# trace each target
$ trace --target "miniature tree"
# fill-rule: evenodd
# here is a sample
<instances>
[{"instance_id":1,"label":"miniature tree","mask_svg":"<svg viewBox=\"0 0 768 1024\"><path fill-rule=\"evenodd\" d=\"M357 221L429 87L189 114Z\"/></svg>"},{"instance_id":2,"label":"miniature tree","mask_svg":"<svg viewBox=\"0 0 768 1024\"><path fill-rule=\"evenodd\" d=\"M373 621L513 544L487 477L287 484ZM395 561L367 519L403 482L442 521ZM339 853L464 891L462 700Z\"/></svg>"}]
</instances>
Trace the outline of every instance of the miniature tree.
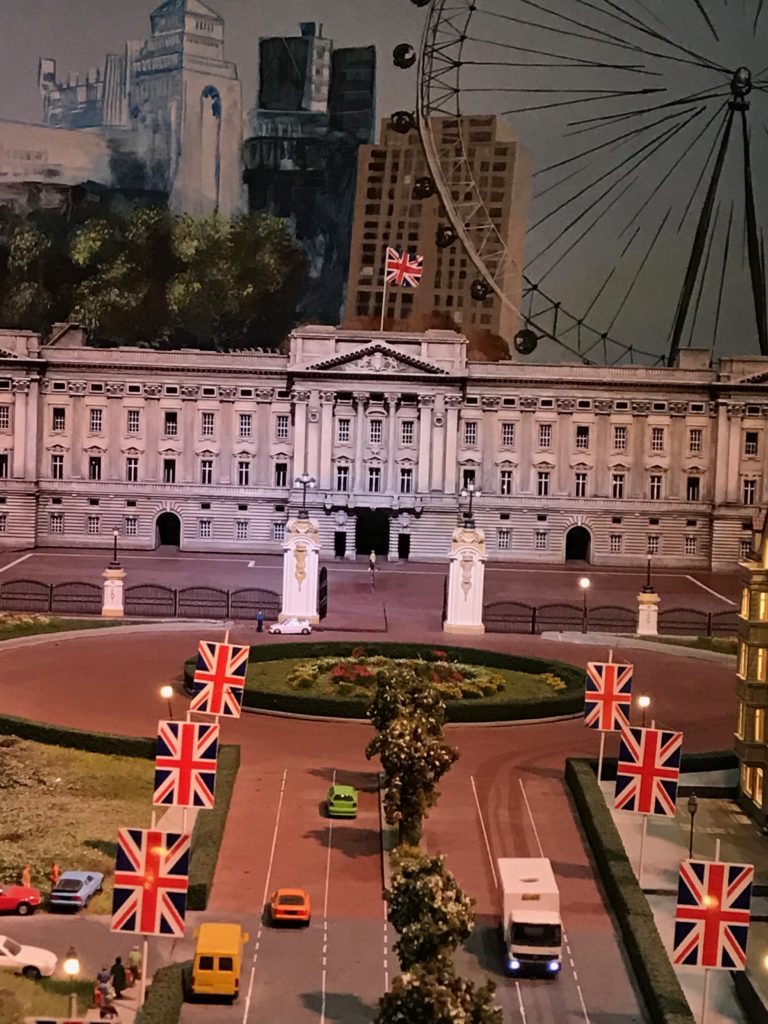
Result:
<instances>
[{"instance_id":1,"label":"miniature tree","mask_svg":"<svg viewBox=\"0 0 768 1024\"><path fill-rule=\"evenodd\" d=\"M455 974L451 968L436 974L422 967L416 967L411 971L395 978L391 989L380 1000L376 1024L502 1024L503 1019L501 1010L493 1001L495 987L492 982L479 986Z\"/></svg>"}]
</instances>

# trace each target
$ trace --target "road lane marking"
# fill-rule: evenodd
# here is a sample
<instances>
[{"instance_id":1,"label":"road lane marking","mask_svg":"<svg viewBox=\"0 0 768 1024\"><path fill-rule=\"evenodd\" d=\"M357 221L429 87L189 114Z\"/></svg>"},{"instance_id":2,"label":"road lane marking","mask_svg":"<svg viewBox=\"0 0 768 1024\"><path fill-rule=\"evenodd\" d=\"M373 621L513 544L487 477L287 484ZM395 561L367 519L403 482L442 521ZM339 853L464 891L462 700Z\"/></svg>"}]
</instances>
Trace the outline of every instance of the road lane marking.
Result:
<instances>
[{"instance_id":1,"label":"road lane marking","mask_svg":"<svg viewBox=\"0 0 768 1024\"><path fill-rule=\"evenodd\" d=\"M518 998L520 1013L524 1023L527 1019L524 1004L522 997L522 993L520 983L517 979L515 983Z\"/></svg>"},{"instance_id":2,"label":"road lane marking","mask_svg":"<svg viewBox=\"0 0 768 1024\"><path fill-rule=\"evenodd\" d=\"M32 556L36 552L29 552L12 562L7 565L0 567L0 572L4 572L13 567L19 564Z\"/></svg>"},{"instance_id":3,"label":"road lane marking","mask_svg":"<svg viewBox=\"0 0 768 1024\"><path fill-rule=\"evenodd\" d=\"M484 840L487 853L495 886L498 891L499 883L493 859L488 835L479 802L474 776L470 776L471 786Z\"/></svg>"},{"instance_id":4,"label":"road lane marking","mask_svg":"<svg viewBox=\"0 0 768 1024\"><path fill-rule=\"evenodd\" d=\"M321 989L321 1003L320 1024L325 1024L326 1014L326 972L328 941L328 906L333 826L333 818L329 815L325 883L323 910L323 965ZM332 786L335 786L336 778L336 772L334 768L332 779Z\"/></svg>"},{"instance_id":5,"label":"road lane marking","mask_svg":"<svg viewBox=\"0 0 768 1024\"><path fill-rule=\"evenodd\" d=\"M714 596L719 599L733 606L737 606L738 602L732 600L707 586L700 581L690 575L686 575L684 578L688 580Z\"/></svg>"},{"instance_id":6,"label":"road lane marking","mask_svg":"<svg viewBox=\"0 0 768 1024\"><path fill-rule=\"evenodd\" d=\"M254 560L250 560L247 565L248 568L254 568L255 566L255 562Z\"/></svg>"},{"instance_id":7,"label":"road lane marking","mask_svg":"<svg viewBox=\"0 0 768 1024\"><path fill-rule=\"evenodd\" d=\"M278 831L283 805L287 774L287 767L283 772L270 853L265 881L265 885L262 900L262 912L259 919L259 925L257 933L247 994L244 1006L243 1024L246 1024L249 1012L261 937L263 930L263 915L269 889L272 869L274 860Z\"/></svg>"}]
</instances>

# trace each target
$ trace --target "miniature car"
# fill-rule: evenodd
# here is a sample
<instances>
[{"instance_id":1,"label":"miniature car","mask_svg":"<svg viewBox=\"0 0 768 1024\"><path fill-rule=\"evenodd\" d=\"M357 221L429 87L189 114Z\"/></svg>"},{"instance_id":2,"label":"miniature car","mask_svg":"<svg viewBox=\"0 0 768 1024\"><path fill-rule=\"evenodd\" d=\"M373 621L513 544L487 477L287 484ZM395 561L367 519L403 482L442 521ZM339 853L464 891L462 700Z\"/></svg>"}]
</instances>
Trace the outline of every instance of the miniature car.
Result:
<instances>
[{"instance_id":1,"label":"miniature car","mask_svg":"<svg viewBox=\"0 0 768 1024\"><path fill-rule=\"evenodd\" d=\"M38 889L32 887L13 885L8 887L0 885L0 912L14 912L19 915L29 915L41 904L41 895Z\"/></svg>"},{"instance_id":2,"label":"miniature car","mask_svg":"<svg viewBox=\"0 0 768 1024\"><path fill-rule=\"evenodd\" d=\"M334 784L329 788L327 798L327 812L330 817L348 817L353 818L357 816L358 804L358 796L357 791L353 786Z\"/></svg>"},{"instance_id":3,"label":"miniature car","mask_svg":"<svg viewBox=\"0 0 768 1024\"><path fill-rule=\"evenodd\" d=\"M269 633L274 634L309 634L312 630L311 624L308 620L293 618L279 623L272 624L269 628Z\"/></svg>"},{"instance_id":4,"label":"miniature car","mask_svg":"<svg viewBox=\"0 0 768 1024\"><path fill-rule=\"evenodd\" d=\"M274 924L283 923L294 923L309 926L311 918L311 904L309 895L305 890L298 888L280 888L273 893L270 901L269 912L270 921Z\"/></svg>"},{"instance_id":5,"label":"miniature car","mask_svg":"<svg viewBox=\"0 0 768 1024\"><path fill-rule=\"evenodd\" d=\"M102 872L96 872L64 871L52 890L49 903L52 908L62 908L79 909L87 906L92 896L101 891L104 877Z\"/></svg>"},{"instance_id":6,"label":"miniature car","mask_svg":"<svg viewBox=\"0 0 768 1024\"><path fill-rule=\"evenodd\" d=\"M54 973L57 963L57 957L53 952L38 947L22 945L9 937L4 935L0 935L0 969L7 969L31 979L37 979L42 976L49 977Z\"/></svg>"}]
</instances>

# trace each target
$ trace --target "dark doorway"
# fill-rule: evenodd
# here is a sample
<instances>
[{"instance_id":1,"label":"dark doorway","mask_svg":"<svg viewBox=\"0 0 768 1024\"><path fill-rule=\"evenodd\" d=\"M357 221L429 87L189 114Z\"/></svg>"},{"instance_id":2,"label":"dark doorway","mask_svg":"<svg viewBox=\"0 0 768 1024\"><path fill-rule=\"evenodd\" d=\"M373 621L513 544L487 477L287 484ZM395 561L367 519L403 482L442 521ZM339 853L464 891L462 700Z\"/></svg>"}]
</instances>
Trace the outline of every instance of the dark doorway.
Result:
<instances>
[{"instance_id":1,"label":"dark doorway","mask_svg":"<svg viewBox=\"0 0 768 1024\"><path fill-rule=\"evenodd\" d=\"M388 511L384 509L359 509L356 518L355 542L356 554L368 556L372 550L379 556L387 558L389 550L390 521Z\"/></svg>"},{"instance_id":2,"label":"dark doorway","mask_svg":"<svg viewBox=\"0 0 768 1024\"><path fill-rule=\"evenodd\" d=\"M410 555L410 546L411 538L410 534L400 533L398 536L398 558L401 560L408 560Z\"/></svg>"},{"instance_id":3,"label":"dark doorway","mask_svg":"<svg viewBox=\"0 0 768 1024\"><path fill-rule=\"evenodd\" d=\"M581 526L574 526L568 532L566 536L566 551L565 555L566 561L580 561L589 562L590 558L591 538L590 532L585 528Z\"/></svg>"},{"instance_id":4,"label":"dark doorway","mask_svg":"<svg viewBox=\"0 0 768 1024\"><path fill-rule=\"evenodd\" d=\"M334 555L338 558L344 558L346 554L347 540L347 535L345 531L335 531L334 536Z\"/></svg>"},{"instance_id":5,"label":"dark doorway","mask_svg":"<svg viewBox=\"0 0 768 1024\"><path fill-rule=\"evenodd\" d=\"M156 546L172 546L179 547L181 538L181 523L179 517L175 513L166 511L160 514L157 520L156 527Z\"/></svg>"}]
</instances>

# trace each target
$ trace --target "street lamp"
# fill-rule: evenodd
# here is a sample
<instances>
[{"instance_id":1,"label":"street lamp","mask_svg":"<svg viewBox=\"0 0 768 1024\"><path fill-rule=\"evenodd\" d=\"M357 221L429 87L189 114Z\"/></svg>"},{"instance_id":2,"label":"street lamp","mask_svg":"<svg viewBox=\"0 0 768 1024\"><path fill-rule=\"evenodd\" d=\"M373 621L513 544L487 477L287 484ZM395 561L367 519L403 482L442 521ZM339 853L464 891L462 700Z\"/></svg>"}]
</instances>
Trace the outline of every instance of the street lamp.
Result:
<instances>
[{"instance_id":1,"label":"street lamp","mask_svg":"<svg viewBox=\"0 0 768 1024\"><path fill-rule=\"evenodd\" d=\"M652 556L649 553L647 556L646 581L641 590L642 593L655 593L655 589L652 584L651 575Z\"/></svg>"},{"instance_id":2,"label":"street lamp","mask_svg":"<svg viewBox=\"0 0 768 1024\"><path fill-rule=\"evenodd\" d=\"M302 497L302 504L299 513L299 519L308 519L308 511L306 505L306 496L307 488L314 488L317 483L316 479L307 473L303 473L295 479L295 486L301 486L303 490Z\"/></svg>"},{"instance_id":3,"label":"street lamp","mask_svg":"<svg viewBox=\"0 0 768 1024\"><path fill-rule=\"evenodd\" d=\"M66 974L71 980L73 984L73 990L69 996L69 1015L72 1019L78 1016L77 997L77 992L74 988L74 983L76 978L80 971L80 963L75 947L69 946L63 966Z\"/></svg>"},{"instance_id":4,"label":"street lamp","mask_svg":"<svg viewBox=\"0 0 768 1024\"><path fill-rule=\"evenodd\" d=\"M690 819L689 853L689 860L693 859L694 820L698 807L698 800L694 792L692 791L689 796L687 802Z\"/></svg>"},{"instance_id":5,"label":"street lamp","mask_svg":"<svg viewBox=\"0 0 768 1024\"><path fill-rule=\"evenodd\" d=\"M588 591L591 585L591 580L587 577L581 577L578 581L578 586L581 588L583 596L582 623L582 633L587 633L588 611L588 601L587 597Z\"/></svg>"},{"instance_id":6,"label":"street lamp","mask_svg":"<svg viewBox=\"0 0 768 1024\"><path fill-rule=\"evenodd\" d=\"M172 721L174 717L172 709L171 699L173 695L173 688L169 685L163 685L159 691L161 698L167 700L168 706L169 717Z\"/></svg>"},{"instance_id":7,"label":"street lamp","mask_svg":"<svg viewBox=\"0 0 768 1024\"><path fill-rule=\"evenodd\" d=\"M117 568L120 564L118 560L118 541L119 531L115 528L112 533L113 541L113 549L112 560L110 564L111 568Z\"/></svg>"},{"instance_id":8,"label":"street lamp","mask_svg":"<svg viewBox=\"0 0 768 1024\"><path fill-rule=\"evenodd\" d=\"M465 526L472 529L476 528L473 513L473 500L475 496L480 497L482 492L472 483L463 488L460 493L462 498L469 498L469 504L468 511L464 513Z\"/></svg>"},{"instance_id":9,"label":"street lamp","mask_svg":"<svg viewBox=\"0 0 768 1024\"><path fill-rule=\"evenodd\" d=\"M641 725L644 729L646 722L646 709L650 706L651 700L647 694L641 694L638 698L638 705L642 711L642 716Z\"/></svg>"}]
</instances>

